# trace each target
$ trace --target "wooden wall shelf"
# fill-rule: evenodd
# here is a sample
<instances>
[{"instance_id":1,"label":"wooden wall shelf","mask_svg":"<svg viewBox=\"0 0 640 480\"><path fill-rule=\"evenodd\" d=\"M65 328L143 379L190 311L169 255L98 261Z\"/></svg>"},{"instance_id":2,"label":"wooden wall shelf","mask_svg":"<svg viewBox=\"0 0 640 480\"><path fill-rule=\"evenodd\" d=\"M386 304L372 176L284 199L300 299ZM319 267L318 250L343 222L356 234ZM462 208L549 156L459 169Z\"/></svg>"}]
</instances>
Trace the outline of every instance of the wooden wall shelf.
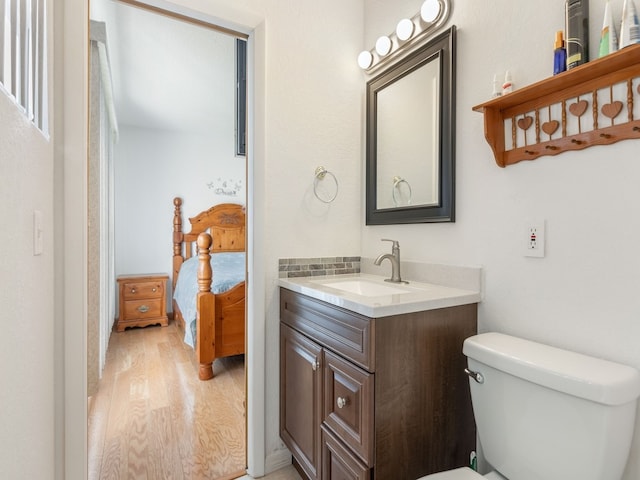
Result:
<instances>
[{"instance_id":1,"label":"wooden wall shelf","mask_svg":"<svg viewBox=\"0 0 640 480\"><path fill-rule=\"evenodd\" d=\"M595 145L611 144L626 139L640 138L640 101L634 101L640 99L640 45L633 45L600 59L594 60L583 65L473 107L473 111L484 113L485 137L493 151L497 164L502 167L546 155L556 155L565 151L583 149Z\"/></svg>"}]
</instances>

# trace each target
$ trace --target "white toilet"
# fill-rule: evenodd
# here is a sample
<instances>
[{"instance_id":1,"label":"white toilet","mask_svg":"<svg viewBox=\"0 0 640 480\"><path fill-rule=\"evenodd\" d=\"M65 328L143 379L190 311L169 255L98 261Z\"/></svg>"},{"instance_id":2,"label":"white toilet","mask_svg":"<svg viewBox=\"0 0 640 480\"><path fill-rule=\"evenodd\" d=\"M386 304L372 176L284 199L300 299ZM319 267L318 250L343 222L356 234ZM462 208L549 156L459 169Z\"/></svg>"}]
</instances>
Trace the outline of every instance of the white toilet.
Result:
<instances>
[{"instance_id":1,"label":"white toilet","mask_svg":"<svg viewBox=\"0 0 640 480\"><path fill-rule=\"evenodd\" d=\"M620 480L628 457L635 424L636 403L640 393L640 373L634 368L498 333L485 333L469 338L464 342L463 353L467 356L473 408L480 442L485 457L496 471L483 476L468 468L461 468L425 476L419 480Z\"/></svg>"}]
</instances>

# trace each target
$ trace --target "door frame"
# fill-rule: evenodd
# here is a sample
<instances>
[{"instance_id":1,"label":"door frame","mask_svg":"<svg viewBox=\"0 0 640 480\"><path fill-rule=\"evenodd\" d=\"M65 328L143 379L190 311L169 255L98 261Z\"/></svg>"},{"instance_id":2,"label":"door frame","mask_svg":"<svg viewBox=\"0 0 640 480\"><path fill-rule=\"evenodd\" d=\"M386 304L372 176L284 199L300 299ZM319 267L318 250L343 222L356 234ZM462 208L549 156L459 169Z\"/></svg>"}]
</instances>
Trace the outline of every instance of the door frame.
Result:
<instances>
[{"instance_id":1,"label":"door frame","mask_svg":"<svg viewBox=\"0 0 640 480\"><path fill-rule=\"evenodd\" d=\"M88 100L89 0L65 0L53 6L55 27L54 56L59 74L55 80L55 122L54 139L56 146L58 185L64 185L57 199L58 224L62 227L56 254L60 282L62 286L56 292L60 307L56 309L56 322L62 332L56 342L60 366L56 369L57 385L64 385L56 393L57 404L56 411L63 417L58 420L56 438L63 439L63 447L56 450L56 478L68 480L83 480L87 478L87 341L87 245L88 203L87 184L88 162ZM264 217L261 199L265 194L259 187L265 171L255 159L264 157L264 135L255 128L264 124L264 110L256 108L256 99L264 95L264 18L253 12L234 10L219 4L210 5L211 12L196 11L160 0L147 0L145 4L247 34L247 262L247 350L247 398L265 399L264 363L265 353L265 280L263 226L260 219ZM263 401L252 401L247 404L247 473L254 478L265 474L265 406Z\"/></svg>"}]
</instances>

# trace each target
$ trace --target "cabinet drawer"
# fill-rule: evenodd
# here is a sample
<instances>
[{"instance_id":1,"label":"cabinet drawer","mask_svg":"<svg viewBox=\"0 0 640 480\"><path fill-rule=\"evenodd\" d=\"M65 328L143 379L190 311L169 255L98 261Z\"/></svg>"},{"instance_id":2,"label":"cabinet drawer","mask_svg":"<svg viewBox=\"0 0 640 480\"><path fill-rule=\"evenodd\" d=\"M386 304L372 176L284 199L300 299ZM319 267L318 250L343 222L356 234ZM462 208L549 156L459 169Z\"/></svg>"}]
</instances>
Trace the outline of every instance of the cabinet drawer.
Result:
<instances>
[{"instance_id":1,"label":"cabinet drawer","mask_svg":"<svg viewBox=\"0 0 640 480\"><path fill-rule=\"evenodd\" d=\"M309 336L322 345L342 355L358 365L371 372L375 370L374 354L371 346L372 342L374 323L371 319L358 315L291 291L281 287L280 292L280 312L282 321L297 330Z\"/></svg>"},{"instance_id":2,"label":"cabinet drawer","mask_svg":"<svg viewBox=\"0 0 640 480\"><path fill-rule=\"evenodd\" d=\"M163 296L164 290L164 284L161 282L129 282L124 284L122 289L124 300L132 300L142 298L159 298Z\"/></svg>"},{"instance_id":3,"label":"cabinet drawer","mask_svg":"<svg viewBox=\"0 0 640 480\"><path fill-rule=\"evenodd\" d=\"M124 320L139 319L159 317L163 315L161 299L142 299L138 300L130 300L124 302Z\"/></svg>"},{"instance_id":4,"label":"cabinet drawer","mask_svg":"<svg viewBox=\"0 0 640 480\"><path fill-rule=\"evenodd\" d=\"M330 429L369 466L373 466L374 376L356 367L330 352L325 351L323 368L324 376L324 387L323 420Z\"/></svg>"},{"instance_id":5,"label":"cabinet drawer","mask_svg":"<svg viewBox=\"0 0 640 480\"><path fill-rule=\"evenodd\" d=\"M322 428L322 480L369 480L371 477L371 469L362 464L358 459L336 439L324 425Z\"/></svg>"}]
</instances>

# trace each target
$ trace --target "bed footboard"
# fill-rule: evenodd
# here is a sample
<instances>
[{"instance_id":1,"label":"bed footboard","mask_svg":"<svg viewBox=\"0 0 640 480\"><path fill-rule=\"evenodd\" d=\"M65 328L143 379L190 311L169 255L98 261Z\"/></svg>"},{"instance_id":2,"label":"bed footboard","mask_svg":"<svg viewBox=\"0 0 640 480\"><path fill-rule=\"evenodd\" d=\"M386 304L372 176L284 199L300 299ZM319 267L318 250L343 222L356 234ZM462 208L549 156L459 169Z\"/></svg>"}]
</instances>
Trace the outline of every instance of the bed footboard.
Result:
<instances>
[{"instance_id":1,"label":"bed footboard","mask_svg":"<svg viewBox=\"0 0 640 480\"><path fill-rule=\"evenodd\" d=\"M214 350L215 344L213 319L215 318L215 296L211 291L212 271L210 261L210 249L212 242L212 238L208 233L203 233L198 236L197 242L199 262L198 271L197 319L196 342L196 355L199 366L199 371L198 373L200 380L207 380L213 378L213 372L212 363L215 358L215 354Z\"/></svg>"},{"instance_id":2,"label":"bed footboard","mask_svg":"<svg viewBox=\"0 0 640 480\"><path fill-rule=\"evenodd\" d=\"M211 292L212 272L209 253L213 238L207 233L201 233L197 239L199 261L198 272L197 322L196 337L196 353L199 370L198 374L200 380L208 380L213 378L213 361L218 358L245 353L245 281L227 292L215 295Z\"/></svg>"}]
</instances>

